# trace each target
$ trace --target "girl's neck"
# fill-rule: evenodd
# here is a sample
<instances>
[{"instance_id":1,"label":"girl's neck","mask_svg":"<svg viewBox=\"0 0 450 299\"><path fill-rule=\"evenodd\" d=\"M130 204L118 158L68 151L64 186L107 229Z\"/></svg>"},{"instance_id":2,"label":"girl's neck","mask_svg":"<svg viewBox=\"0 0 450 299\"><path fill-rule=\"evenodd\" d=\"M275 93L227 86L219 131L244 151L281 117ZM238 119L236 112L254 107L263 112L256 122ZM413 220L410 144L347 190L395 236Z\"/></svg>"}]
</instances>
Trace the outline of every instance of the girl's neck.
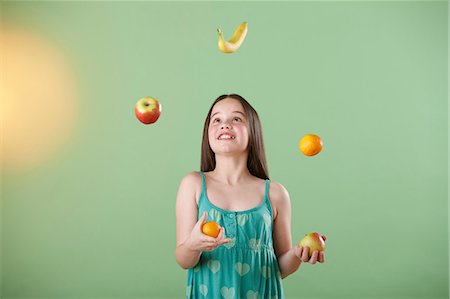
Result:
<instances>
[{"instance_id":1,"label":"girl's neck","mask_svg":"<svg viewBox=\"0 0 450 299\"><path fill-rule=\"evenodd\" d=\"M247 158L237 157L216 156L216 166L214 170L210 172L213 179L221 183L229 185L234 185L245 180L249 179L251 176L247 166Z\"/></svg>"}]
</instances>

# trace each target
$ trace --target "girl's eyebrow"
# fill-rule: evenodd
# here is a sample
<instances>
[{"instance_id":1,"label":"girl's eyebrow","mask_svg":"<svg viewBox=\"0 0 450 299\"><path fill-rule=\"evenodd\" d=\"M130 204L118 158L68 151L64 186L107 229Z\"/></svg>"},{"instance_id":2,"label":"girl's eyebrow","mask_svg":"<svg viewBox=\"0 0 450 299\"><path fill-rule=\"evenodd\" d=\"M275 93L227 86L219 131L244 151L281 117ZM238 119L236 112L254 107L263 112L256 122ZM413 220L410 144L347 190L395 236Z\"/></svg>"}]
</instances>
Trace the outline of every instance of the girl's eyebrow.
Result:
<instances>
[{"instance_id":1,"label":"girl's eyebrow","mask_svg":"<svg viewBox=\"0 0 450 299\"><path fill-rule=\"evenodd\" d=\"M244 116L245 118L245 114L243 112L239 111L233 111L233 113L238 113ZM213 114L212 113L211 118L215 116L214 115L218 114L221 112L217 112Z\"/></svg>"}]
</instances>

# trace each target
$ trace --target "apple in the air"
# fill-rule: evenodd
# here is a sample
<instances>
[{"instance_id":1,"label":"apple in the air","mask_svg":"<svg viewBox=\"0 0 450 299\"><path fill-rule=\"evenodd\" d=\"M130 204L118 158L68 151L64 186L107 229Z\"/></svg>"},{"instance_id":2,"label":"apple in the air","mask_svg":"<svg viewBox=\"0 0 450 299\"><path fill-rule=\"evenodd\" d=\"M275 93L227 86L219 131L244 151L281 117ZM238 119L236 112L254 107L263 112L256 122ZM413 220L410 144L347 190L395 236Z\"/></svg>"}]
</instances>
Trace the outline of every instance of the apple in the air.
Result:
<instances>
[{"instance_id":1,"label":"apple in the air","mask_svg":"<svg viewBox=\"0 0 450 299\"><path fill-rule=\"evenodd\" d=\"M162 109L160 102L157 99L147 96L140 99L135 105L134 111L137 118L140 121L144 124L151 124L156 122L160 116Z\"/></svg>"},{"instance_id":2,"label":"apple in the air","mask_svg":"<svg viewBox=\"0 0 450 299\"><path fill-rule=\"evenodd\" d=\"M307 234L299 243L300 246L305 247L309 247L309 251L308 253L309 257L311 257L313 252L316 251L324 251L325 249L325 242L326 238L325 236L321 236L319 233L315 232L310 232L312 233Z\"/></svg>"}]
</instances>

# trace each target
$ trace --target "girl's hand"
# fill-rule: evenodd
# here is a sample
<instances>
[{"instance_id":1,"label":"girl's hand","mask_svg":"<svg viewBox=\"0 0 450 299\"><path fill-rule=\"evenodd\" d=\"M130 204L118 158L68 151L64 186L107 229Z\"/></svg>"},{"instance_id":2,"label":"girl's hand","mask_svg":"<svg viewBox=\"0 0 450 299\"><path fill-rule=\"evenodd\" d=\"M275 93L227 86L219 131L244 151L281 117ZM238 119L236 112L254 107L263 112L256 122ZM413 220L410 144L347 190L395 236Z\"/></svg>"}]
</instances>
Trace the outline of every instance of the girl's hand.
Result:
<instances>
[{"instance_id":1,"label":"girl's hand","mask_svg":"<svg viewBox=\"0 0 450 299\"><path fill-rule=\"evenodd\" d=\"M306 262L311 264L315 264L316 262L323 263L324 263L325 260L323 251L314 251L311 256L310 258L309 255L309 251L310 251L309 247L302 247L298 245L297 245L292 249L294 249L294 253L301 261ZM323 239L326 240L326 236L322 236Z\"/></svg>"},{"instance_id":2,"label":"girl's hand","mask_svg":"<svg viewBox=\"0 0 450 299\"><path fill-rule=\"evenodd\" d=\"M231 241L232 240L228 238L224 238L224 228L220 227L219 235L215 238L203 234L201 229L206 220L207 216L207 212L204 212L201 218L197 222L193 228L190 237L186 242L188 247L192 250L199 251L211 251L218 247Z\"/></svg>"}]
</instances>

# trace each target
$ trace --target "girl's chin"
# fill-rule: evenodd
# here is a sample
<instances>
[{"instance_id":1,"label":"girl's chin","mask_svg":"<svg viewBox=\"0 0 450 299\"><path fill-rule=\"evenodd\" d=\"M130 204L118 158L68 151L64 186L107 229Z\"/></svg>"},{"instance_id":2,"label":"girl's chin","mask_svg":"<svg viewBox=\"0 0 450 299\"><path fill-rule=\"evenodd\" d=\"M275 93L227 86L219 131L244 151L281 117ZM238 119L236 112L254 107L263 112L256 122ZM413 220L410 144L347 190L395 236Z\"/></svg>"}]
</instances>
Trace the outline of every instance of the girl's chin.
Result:
<instances>
[{"instance_id":1,"label":"girl's chin","mask_svg":"<svg viewBox=\"0 0 450 299\"><path fill-rule=\"evenodd\" d=\"M245 154L245 155L248 154L247 150L243 149L229 148L222 148L214 150L214 153L217 155L230 156L237 156Z\"/></svg>"}]
</instances>

